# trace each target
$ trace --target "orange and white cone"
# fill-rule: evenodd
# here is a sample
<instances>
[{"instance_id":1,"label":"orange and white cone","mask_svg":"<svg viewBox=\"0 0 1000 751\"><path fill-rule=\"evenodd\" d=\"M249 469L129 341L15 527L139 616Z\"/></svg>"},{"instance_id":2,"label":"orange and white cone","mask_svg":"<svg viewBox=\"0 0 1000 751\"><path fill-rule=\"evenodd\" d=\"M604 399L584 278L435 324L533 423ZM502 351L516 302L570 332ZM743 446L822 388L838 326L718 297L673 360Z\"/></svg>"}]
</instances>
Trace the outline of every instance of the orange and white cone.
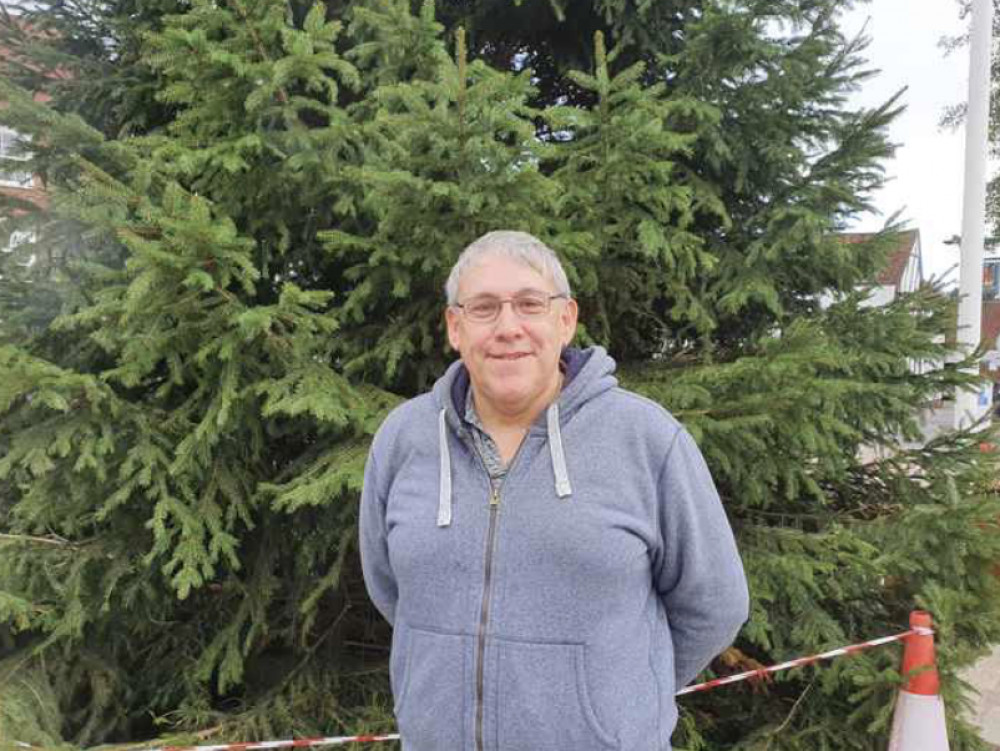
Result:
<instances>
[{"instance_id":1,"label":"orange and white cone","mask_svg":"<svg viewBox=\"0 0 1000 751\"><path fill-rule=\"evenodd\" d=\"M936 666L931 614L916 610L910 614L910 628L917 633L906 638L905 643L902 670L908 681L900 692L895 708L889 751L948 751L949 747L946 726L944 705L939 693L939 679Z\"/></svg>"}]
</instances>

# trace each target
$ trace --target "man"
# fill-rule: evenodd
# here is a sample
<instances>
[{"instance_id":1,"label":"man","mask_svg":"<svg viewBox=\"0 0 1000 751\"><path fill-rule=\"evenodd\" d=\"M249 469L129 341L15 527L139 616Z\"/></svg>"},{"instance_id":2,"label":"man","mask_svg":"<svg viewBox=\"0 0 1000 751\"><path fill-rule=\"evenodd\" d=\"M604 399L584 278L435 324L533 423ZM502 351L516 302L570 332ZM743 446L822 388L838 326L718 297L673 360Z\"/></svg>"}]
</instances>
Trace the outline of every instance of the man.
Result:
<instances>
[{"instance_id":1,"label":"man","mask_svg":"<svg viewBox=\"0 0 1000 751\"><path fill-rule=\"evenodd\" d=\"M557 256L536 238L521 232L491 232L466 247L448 278L446 319L450 343L461 355L429 392L398 407L377 432L367 464L360 516L360 543L365 580L373 601L394 628L389 672L405 751L575 751L668 749L677 714L673 696L729 644L748 614L748 590L733 536L704 461L689 434L658 404L616 386L613 361L602 348L568 349L576 331L577 307Z\"/></svg>"}]
</instances>

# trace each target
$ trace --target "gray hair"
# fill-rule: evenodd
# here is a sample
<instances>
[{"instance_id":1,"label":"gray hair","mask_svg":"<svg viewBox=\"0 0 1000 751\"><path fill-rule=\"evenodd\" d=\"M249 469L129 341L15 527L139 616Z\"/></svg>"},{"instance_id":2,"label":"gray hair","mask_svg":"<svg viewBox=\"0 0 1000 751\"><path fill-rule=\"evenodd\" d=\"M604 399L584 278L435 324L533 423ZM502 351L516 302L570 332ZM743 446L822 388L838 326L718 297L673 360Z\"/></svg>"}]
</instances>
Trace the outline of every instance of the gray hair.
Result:
<instances>
[{"instance_id":1,"label":"gray hair","mask_svg":"<svg viewBox=\"0 0 1000 751\"><path fill-rule=\"evenodd\" d=\"M557 293L571 297L571 290L567 276L558 257L554 251L533 235L520 231L497 230L489 232L475 240L464 249L451 270L445 286L446 297L448 306L457 304L458 289L460 278L466 270L489 257L502 257L509 258L525 265L552 281Z\"/></svg>"}]
</instances>

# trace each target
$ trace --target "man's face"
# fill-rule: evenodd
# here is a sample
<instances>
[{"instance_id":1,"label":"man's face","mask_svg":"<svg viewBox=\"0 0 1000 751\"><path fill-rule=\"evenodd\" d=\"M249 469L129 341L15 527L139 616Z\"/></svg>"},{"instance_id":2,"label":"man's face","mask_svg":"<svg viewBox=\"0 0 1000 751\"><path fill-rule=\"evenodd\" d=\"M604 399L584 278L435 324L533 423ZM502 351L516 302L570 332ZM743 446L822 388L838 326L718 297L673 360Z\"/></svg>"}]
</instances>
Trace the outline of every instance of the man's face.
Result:
<instances>
[{"instance_id":1,"label":"man's face","mask_svg":"<svg viewBox=\"0 0 1000 751\"><path fill-rule=\"evenodd\" d=\"M473 321L458 308L448 307L446 315L450 343L458 351L469 373L478 400L486 400L491 408L509 415L530 408L557 383L559 377L558 364L561 351L574 337L577 319L577 306L575 300L553 299L548 313L535 317L520 317L511 304L504 304L497 319L490 322ZM510 258L488 256L462 274L458 290L458 302L462 305L485 296L505 300L528 294L545 297L558 293L551 281L528 266Z\"/></svg>"}]
</instances>

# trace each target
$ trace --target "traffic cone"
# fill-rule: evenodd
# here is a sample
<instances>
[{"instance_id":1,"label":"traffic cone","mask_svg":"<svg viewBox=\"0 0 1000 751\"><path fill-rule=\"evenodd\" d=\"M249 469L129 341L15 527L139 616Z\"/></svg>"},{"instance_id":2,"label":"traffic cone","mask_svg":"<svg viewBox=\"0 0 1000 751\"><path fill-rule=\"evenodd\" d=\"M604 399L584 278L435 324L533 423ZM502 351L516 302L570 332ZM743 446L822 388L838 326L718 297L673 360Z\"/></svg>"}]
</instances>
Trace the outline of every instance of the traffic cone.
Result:
<instances>
[{"instance_id":1,"label":"traffic cone","mask_svg":"<svg viewBox=\"0 0 1000 751\"><path fill-rule=\"evenodd\" d=\"M902 672L908 681L899 694L895 708L889 751L948 751L949 747L946 728L944 705L939 693L939 679L936 666L931 614L915 610L910 616L910 628L918 633L905 638Z\"/></svg>"}]
</instances>

